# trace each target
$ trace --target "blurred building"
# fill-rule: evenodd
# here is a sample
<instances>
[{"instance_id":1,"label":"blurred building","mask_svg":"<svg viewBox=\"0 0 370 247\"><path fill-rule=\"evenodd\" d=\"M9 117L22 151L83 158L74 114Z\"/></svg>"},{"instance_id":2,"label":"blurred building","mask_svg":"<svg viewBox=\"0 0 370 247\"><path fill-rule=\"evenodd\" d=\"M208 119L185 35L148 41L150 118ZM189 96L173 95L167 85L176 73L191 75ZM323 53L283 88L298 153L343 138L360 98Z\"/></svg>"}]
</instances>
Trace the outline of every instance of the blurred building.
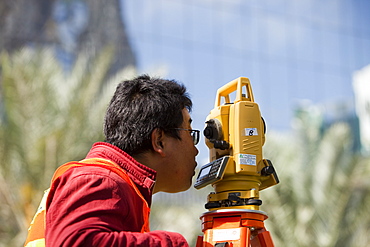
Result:
<instances>
[{"instance_id":1,"label":"blurred building","mask_svg":"<svg viewBox=\"0 0 370 247\"><path fill-rule=\"evenodd\" d=\"M354 73L353 80L353 87L355 96L356 112L359 119L360 134L360 138L362 151L366 154L370 154L370 64L362 69Z\"/></svg>"},{"instance_id":2,"label":"blurred building","mask_svg":"<svg viewBox=\"0 0 370 247\"><path fill-rule=\"evenodd\" d=\"M122 12L122 4L118 1L110 1L98 0L94 1L78 0L57 0L53 1L35 0L0 0L0 51L14 52L24 47L43 48L52 47L56 49L58 58L68 69L72 66L77 56L83 53L89 57L89 62L93 62L96 56L100 54L107 46L114 48L114 52L110 69L110 75L126 67L131 67L136 66L136 59L128 40L125 23Z\"/></svg>"},{"instance_id":3,"label":"blurred building","mask_svg":"<svg viewBox=\"0 0 370 247\"><path fill-rule=\"evenodd\" d=\"M268 129L288 131L296 103L302 100L309 100L315 104L334 104L338 102L345 102L353 105L354 97L352 86L352 74L370 63L370 17L369 13L370 1L364 0L349 1L345 0L328 1L312 0L271 0L261 1L219 0L179 1L163 0L153 1L147 0L123 1L127 28L137 58L139 71L150 72L156 67L167 68L167 77L178 79L185 83L194 98L194 128L203 128L205 118L213 106L216 90L228 82L240 76L248 77L251 81L255 100L259 104Z\"/></svg>"}]
</instances>

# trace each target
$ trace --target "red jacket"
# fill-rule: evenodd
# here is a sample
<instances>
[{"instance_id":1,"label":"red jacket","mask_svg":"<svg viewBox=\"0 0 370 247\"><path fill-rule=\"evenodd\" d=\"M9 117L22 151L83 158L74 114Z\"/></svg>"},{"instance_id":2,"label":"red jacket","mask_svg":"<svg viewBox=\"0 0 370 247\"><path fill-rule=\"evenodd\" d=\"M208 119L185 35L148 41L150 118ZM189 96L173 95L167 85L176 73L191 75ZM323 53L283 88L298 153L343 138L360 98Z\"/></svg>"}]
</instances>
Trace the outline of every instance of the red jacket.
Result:
<instances>
[{"instance_id":1,"label":"red jacket","mask_svg":"<svg viewBox=\"0 0 370 247\"><path fill-rule=\"evenodd\" d=\"M188 246L184 237L177 233L162 231L153 231L145 233L140 232L144 224L143 207L143 201L119 175L107 169L96 167L82 166L67 171L55 181L50 190L46 208L46 229L45 234L46 246L175 246ZM156 171L149 168L139 163L120 149L107 143L100 142L94 144L86 158L101 158L111 160L123 168L137 187L150 207Z\"/></svg>"}]
</instances>

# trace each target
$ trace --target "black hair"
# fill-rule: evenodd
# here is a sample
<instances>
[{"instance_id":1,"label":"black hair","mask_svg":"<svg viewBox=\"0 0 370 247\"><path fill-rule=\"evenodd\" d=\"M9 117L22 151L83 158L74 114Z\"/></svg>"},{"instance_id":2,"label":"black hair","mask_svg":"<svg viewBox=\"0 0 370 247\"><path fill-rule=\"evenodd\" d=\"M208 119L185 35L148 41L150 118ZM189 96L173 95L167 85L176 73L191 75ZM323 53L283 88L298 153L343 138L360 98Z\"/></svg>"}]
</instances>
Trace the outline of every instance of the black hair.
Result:
<instances>
[{"instance_id":1,"label":"black hair","mask_svg":"<svg viewBox=\"0 0 370 247\"><path fill-rule=\"evenodd\" d=\"M151 132L157 128L163 131L172 137L180 139L178 131L173 128L179 128L183 122L182 110L185 108L190 112L192 108L192 103L184 85L172 80L157 78L152 78L147 75L142 75L130 80L119 83L107 109L104 126L105 141L118 147L130 155L136 155L152 149L151 138Z\"/></svg>"}]
</instances>

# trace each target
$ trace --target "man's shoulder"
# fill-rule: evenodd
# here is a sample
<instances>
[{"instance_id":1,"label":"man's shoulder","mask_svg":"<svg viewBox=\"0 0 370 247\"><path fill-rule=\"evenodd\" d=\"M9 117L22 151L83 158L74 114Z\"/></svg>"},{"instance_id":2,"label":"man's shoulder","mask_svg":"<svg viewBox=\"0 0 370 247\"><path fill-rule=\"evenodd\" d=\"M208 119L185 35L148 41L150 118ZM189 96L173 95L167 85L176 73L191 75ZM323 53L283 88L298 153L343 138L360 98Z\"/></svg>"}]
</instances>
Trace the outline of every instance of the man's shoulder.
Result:
<instances>
[{"instance_id":1,"label":"man's shoulder","mask_svg":"<svg viewBox=\"0 0 370 247\"><path fill-rule=\"evenodd\" d=\"M59 179L59 183L65 184L76 183L90 183L94 181L101 184L103 183L107 185L114 183L114 184L110 186L125 186L123 187L129 186L125 180L118 174L109 169L100 166L88 165L83 166L78 166L72 167L62 174Z\"/></svg>"}]
</instances>

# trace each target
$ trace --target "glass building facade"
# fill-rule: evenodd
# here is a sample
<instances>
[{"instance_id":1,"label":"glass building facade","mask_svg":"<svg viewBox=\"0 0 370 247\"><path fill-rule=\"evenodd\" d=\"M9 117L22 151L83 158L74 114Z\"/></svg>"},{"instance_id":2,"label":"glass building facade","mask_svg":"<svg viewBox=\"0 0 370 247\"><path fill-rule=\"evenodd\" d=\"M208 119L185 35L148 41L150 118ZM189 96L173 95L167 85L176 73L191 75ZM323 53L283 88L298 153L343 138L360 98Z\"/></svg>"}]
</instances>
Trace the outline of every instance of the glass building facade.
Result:
<instances>
[{"instance_id":1,"label":"glass building facade","mask_svg":"<svg viewBox=\"0 0 370 247\"><path fill-rule=\"evenodd\" d=\"M331 0L327 1L313 0L296 1L292 0L243 1L209 0L191 1L179 0L125 0L123 4L125 20L138 61L139 73L157 73L183 82L189 89L195 103L195 123L202 127L202 121L212 108L216 91L219 87L240 76L248 77L251 81L256 101L260 106L269 128L280 130L290 129L290 123L295 105L304 100L322 104L340 102L353 103L352 74L370 63L370 2L365 0Z\"/></svg>"}]
</instances>

